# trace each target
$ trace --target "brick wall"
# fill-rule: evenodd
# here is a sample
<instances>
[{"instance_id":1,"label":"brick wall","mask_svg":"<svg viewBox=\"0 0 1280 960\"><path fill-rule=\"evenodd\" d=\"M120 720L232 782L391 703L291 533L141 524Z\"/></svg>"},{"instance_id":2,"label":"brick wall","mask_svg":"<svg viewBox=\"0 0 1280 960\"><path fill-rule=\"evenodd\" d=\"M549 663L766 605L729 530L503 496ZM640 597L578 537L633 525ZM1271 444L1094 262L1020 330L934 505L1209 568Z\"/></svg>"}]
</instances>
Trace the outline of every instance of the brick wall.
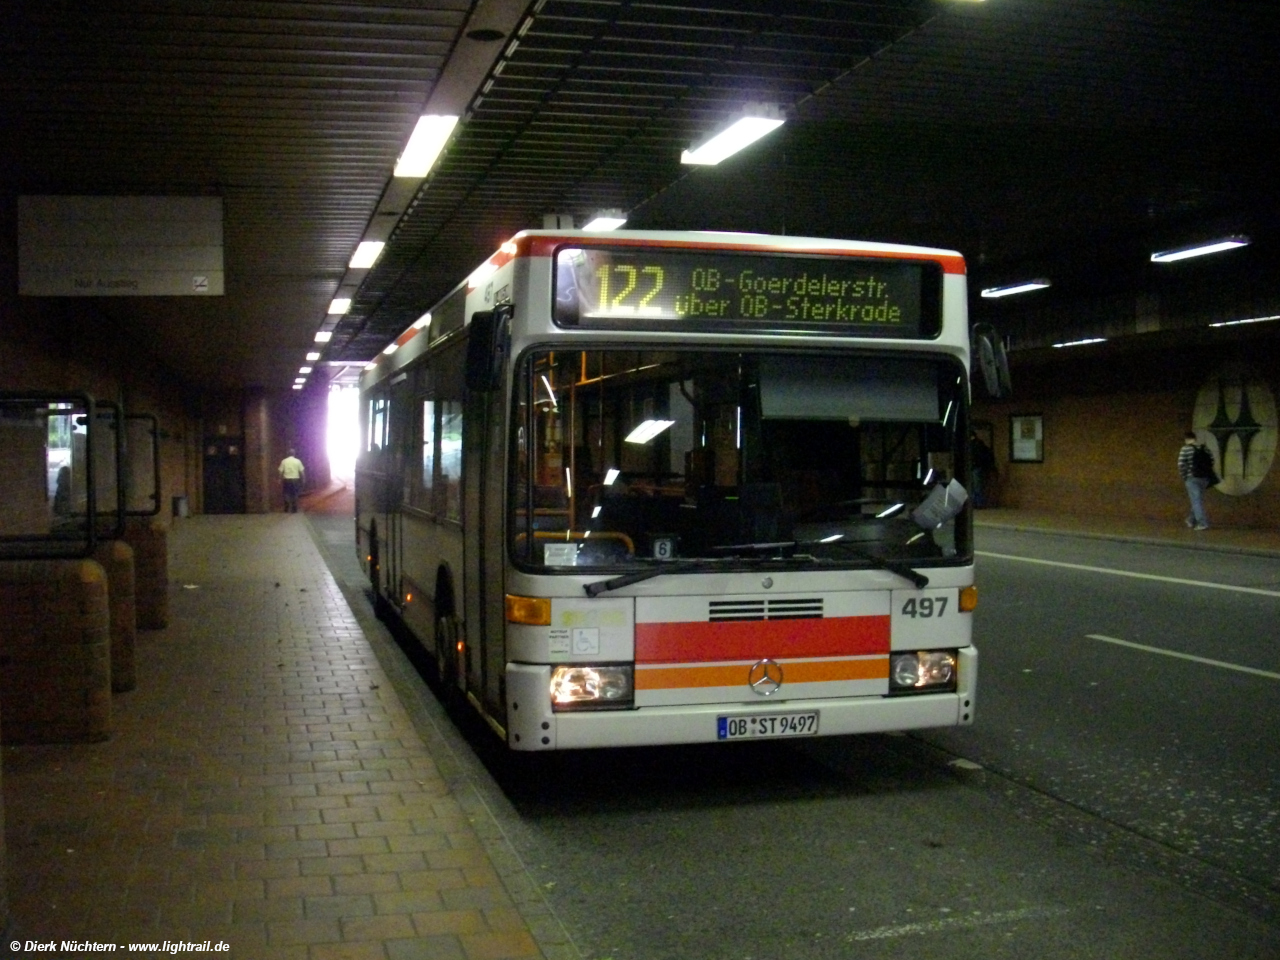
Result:
<instances>
[{"instance_id":1,"label":"brick wall","mask_svg":"<svg viewBox=\"0 0 1280 960\"><path fill-rule=\"evenodd\" d=\"M992 505L1082 515L1127 516L1154 519L1182 518L1187 512L1187 497L1175 466L1184 431L1192 427L1199 391L1224 366L1247 364L1280 398L1280 352L1249 341L1245 345L1200 343L1154 349L1147 343L1141 350L1103 344L1023 357L1013 354L1014 399L1001 402L975 401L974 420L990 422L999 471ZM1276 528L1280 523L1280 458L1277 454L1269 472L1255 490L1237 497L1211 490L1207 504L1213 524L1246 528ZM1010 417L1035 414L1043 416L1044 463L1015 463L1010 461Z\"/></svg>"}]
</instances>

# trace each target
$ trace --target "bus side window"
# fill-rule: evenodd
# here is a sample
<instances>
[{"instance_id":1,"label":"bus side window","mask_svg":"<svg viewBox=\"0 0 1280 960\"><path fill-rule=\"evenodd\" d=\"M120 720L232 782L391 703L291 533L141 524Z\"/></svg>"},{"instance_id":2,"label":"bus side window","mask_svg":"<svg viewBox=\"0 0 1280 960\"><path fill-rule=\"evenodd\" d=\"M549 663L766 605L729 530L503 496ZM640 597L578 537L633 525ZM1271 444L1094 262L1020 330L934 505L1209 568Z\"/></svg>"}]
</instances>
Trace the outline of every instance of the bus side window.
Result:
<instances>
[{"instance_id":1,"label":"bus side window","mask_svg":"<svg viewBox=\"0 0 1280 960\"><path fill-rule=\"evenodd\" d=\"M439 462L440 478L443 489L443 514L447 520L460 520L462 513L462 453L463 403L459 400L444 400L439 402L440 410L440 447Z\"/></svg>"}]
</instances>

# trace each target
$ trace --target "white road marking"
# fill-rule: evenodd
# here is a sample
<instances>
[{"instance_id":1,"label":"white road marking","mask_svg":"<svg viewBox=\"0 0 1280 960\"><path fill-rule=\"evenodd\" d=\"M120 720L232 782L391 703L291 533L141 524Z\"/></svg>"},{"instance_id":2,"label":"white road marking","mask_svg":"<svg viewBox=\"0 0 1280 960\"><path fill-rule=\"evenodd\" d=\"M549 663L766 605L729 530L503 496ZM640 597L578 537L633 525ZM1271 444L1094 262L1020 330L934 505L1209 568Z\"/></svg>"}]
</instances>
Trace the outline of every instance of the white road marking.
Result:
<instances>
[{"instance_id":1,"label":"white road marking","mask_svg":"<svg viewBox=\"0 0 1280 960\"><path fill-rule=\"evenodd\" d=\"M1033 908L987 913L975 913L967 916L955 917L902 925L882 927L856 932L846 937L847 942L890 939L914 935L924 935L996 924L1011 923L1063 915L1069 912L1066 908Z\"/></svg>"},{"instance_id":2,"label":"white road marking","mask_svg":"<svg viewBox=\"0 0 1280 960\"><path fill-rule=\"evenodd\" d=\"M1108 643L1148 652L1191 661L1203 664L1273 679L1280 680L1280 673L1244 666L1151 646L1136 643L1103 635L1089 634L1088 638Z\"/></svg>"},{"instance_id":3,"label":"white road marking","mask_svg":"<svg viewBox=\"0 0 1280 960\"><path fill-rule=\"evenodd\" d=\"M1071 569L1080 571L1112 575L1203 588L1236 592L1280 598L1280 590L1249 587L1134 572L1112 568L1107 568L983 551L975 551L975 555L999 559Z\"/></svg>"}]
</instances>

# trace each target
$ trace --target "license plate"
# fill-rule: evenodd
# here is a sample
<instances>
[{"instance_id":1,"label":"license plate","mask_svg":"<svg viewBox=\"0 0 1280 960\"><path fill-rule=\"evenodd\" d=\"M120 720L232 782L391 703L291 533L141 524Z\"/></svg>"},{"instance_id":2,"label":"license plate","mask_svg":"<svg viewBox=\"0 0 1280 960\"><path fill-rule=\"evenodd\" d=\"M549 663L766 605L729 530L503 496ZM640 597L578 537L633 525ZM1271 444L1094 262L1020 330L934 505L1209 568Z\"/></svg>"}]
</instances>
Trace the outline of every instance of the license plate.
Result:
<instances>
[{"instance_id":1,"label":"license plate","mask_svg":"<svg viewBox=\"0 0 1280 960\"><path fill-rule=\"evenodd\" d=\"M818 734L819 712L813 712L752 715L718 716L717 732L719 740L782 737L793 736L808 736Z\"/></svg>"}]
</instances>

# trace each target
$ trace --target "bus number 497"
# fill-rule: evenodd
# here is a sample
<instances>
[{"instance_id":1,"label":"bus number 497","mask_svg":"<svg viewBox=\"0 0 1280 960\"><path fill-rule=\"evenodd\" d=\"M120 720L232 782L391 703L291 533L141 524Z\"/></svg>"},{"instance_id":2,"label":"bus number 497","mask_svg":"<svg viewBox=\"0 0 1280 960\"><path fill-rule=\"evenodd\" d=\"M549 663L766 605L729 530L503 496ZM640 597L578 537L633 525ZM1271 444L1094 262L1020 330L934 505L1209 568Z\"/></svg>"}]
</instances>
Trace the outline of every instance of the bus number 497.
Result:
<instances>
[{"instance_id":1,"label":"bus number 497","mask_svg":"<svg viewBox=\"0 0 1280 960\"><path fill-rule=\"evenodd\" d=\"M947 603L947 597L931 598L925 597L923 598L909 598L905 601L901 612L903 616L914 618L931 618L943 616Z\"/></svg>"}]
</instances>

